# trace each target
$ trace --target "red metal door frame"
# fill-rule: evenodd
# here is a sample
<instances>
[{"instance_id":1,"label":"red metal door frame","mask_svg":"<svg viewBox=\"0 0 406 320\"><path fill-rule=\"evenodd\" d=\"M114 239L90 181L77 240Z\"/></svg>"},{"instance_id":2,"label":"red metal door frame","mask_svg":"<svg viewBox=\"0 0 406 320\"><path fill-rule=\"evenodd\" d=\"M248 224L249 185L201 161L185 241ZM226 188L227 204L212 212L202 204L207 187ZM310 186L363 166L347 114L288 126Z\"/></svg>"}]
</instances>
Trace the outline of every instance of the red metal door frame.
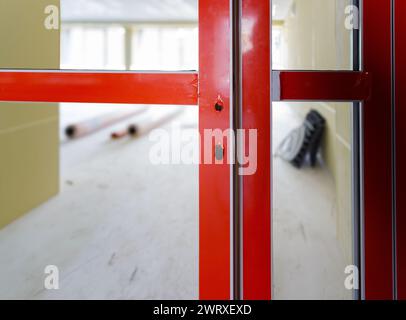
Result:
<instances>
[{"instance_id":1,"label":"red metal door frame","mask_svg":"<svg viewBox=\"0 0 406 320\"><path fill-rule=\"evenodd\" d=\"M396 267L397 289L397 299L406 300L406 165L405 167L406 159L406 90L405 86L406 80L406 46L404 42L404 35L406 32L406 22L404 18L406 11L406 1L395 0L394 6L395 16L394 20L395 34L394 40L395 42L395 59L394 63L395 71L395 135L396 175L395 187L396 189L396 215L395 219L396 225Z\"/></svg>"},{"instance_id":2,"label":"red metal door frame","mask_svg":"<svg viewBox=\"0 0 406 320\"><path fill-rule=\"evenodd\" d=\"M44 102L105 103L150 104L193 105L198 104L198 74L194 72L152 72L148 73L138 72L87 72L65 71L21 71L0 71L0 101Z\"/></svg>"},{"instance_id":3,"label":"red metal door frame","mask_svg":"<svg viewBox=\"0 0 406 320\"><path fill-rule=\"evenodd\" d=\"M392 281L392 199L392 189L391 128L391 112L387 109L391 104L391 0L363 0L363 49L364 72L333 73L303 72L283 72L276 74L273 93L276 100L364 100L364 193L365 299L391 299L393 290ZM204 129L230 129L231 82L232 78L231 61L231 0L199 0L200 66L199 75L192 73L81 72L9 71L0 72L0 101L83 102L103 102L165 104L199 104L199 131L204 134ZM247 0L243 1L241 25L248 30L252 27L242 53L242 127L248 129L253 128L258 130L258 170L255 175L244 177L242 190L243 244L242 271L243 295L244 299L271 299L271 193L270 82L270 14L271 2L267 0ZM226 164L217 165L201 163L200 168L199 208L200 212L199 271L200 299L229 299L232 295L232 255L230 195L230 166ZM217 102L221 104L222 111L217 111L214 106ZM201 157L207 152L215 152L201 148ZM222 145L226 154L229 147L226 142ZM306 90L300 90L302 83L307 85ZM370 97L368 87L372 88Z\"/></svg>"},{"instance_id":4,"label":"red metal door frame","mask_svg":"<svg viewBox=\"0 0 406 320\"><path fill-rule=\"evenodd\" d=\"M269 299L271 295L271 204L270 189L271 181L269 161L271 146L270 132L271 122L271 114L268 109L269 90L272 91L273 101L285 100L355 101L363 101L363 147L361 151L363 159L363 211L362 250L361 275L363 279L363 299L393 299L393 289L392 189L392 152L391 147L392 115L391 22L391 0L363 0L361 5L363 33L362 38L362 72L277 72L273 72L271 89L269 78L270 30L271 26L269 12L273 5L268 1L245 0L243 4L243 30L252 28L250 36L244 38L250 47L243 55L243 128L257 128L259 132L258 150L258 175L244 177L243 210L243 248L244 252L243 267L244 282L243 290L245 299Z\"/></svg>"},{"instance_id":5,"label":"red metal door frame","mask_svg":"<svg viewBox=\"0 0 406 320\"><path fill-rule=\"evenodd\" d=\"M208 148L201 147L201 162L199 172L199 291L200 299L212 299L227 300L231 298L232 282L231 230L230 205L230 164L214 164L214 156L211 157L211 163L204 164L204 154L214 154L213 147ZM226 130L230 128L231 61L230 34L231 29L230 0L199 0L199 41L200 45L199 54L199 128L202 139L205 135L205 130L216 129ZM230 152L227 141L214 141L213 145L221 142L226 156ZM215 107L216 103L221 104L222 111L217 111Z\"/></svg>"},{"instance_id":6,"label":"red metal door frame","mask_svg":"<svg viewBox=\"0 0 406 320\"><path fill-rule=\"evenodd\" d=\"M392 13L391 0L363 0L363 69L370 73L373 78L371 89L371 98L365 101L363 114L364 146L363 150L364 166L364 193L364 253L365 299L393 299L393 267L392 208L392 73L392 30L391 21Z\"/></svg>"},{"instance_id":7,"label":"red metal door frame","mask_svg":"<svg viewBox=\"0 0 406 320\"><path fill-rule=\"evenodd\" d=\"M361 7L363 32L362 39L362 51L363 72L286 72L275 73L273 84L273 95L276 100L313 100L334 101L363 100L363 146L362 150L363 162L363 227L362 238L363 247L362 254L363 298L368 299L392 299L394 295L393 276L393 248L392 171L392 43L391 34L392 0L364 0Z\"/></svg>"},{"instance_id":8,"label":"red metal door frame","mask_svg":"<svg viewBox=\"0 0 406 320\"><path fill-rule=\"evenodd\" d=\"M204 138L205 130L216 129L226 130L230 128L231 60L230 43L231 25L229 0L199 0L199 36L200 40L199 61L199 74L191 72L87 72L39 70L0 70L0 101L103 103L113 103L199 105L199 130ZM203 163L205 153L215 155L214 144L210 151L201 146L201 163L199 168L199 294L201 299L231 299L231 262L230 185L230 164L215 164L212 155L212 163ZM227 141L223 141L224 154L229 152ZM215 109L216 102L221 104L221 112Z\"/></svg>"},{"instance_id":9,"label":"red metal door frame","mask_svg":"<svg viewBox=\"0 0 406 320\"><path fill-rule=\"evenodd\" d=\"M254 299L267 300L271 299L271 215L271 100L271 44L271 1L257 0L244 0L242 4L242 19L241 23L243 40L242 45L242 126L243 130L257 129L257 169L255 174L243 176L242 189L243 242L242 246L243 254L242 270L243 274L243 286L242 291L244 299L250 300ZM246 145L249 146L248 132L246 132Z\"/></svg>"}]
</instances>

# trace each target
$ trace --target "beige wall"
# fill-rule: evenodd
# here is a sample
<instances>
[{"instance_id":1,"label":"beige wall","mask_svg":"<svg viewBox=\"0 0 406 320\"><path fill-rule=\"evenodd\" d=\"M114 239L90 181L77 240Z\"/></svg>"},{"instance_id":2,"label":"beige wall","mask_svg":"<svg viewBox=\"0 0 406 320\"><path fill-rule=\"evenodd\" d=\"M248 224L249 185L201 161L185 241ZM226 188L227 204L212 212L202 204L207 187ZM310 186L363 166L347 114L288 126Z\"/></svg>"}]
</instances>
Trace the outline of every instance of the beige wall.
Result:
<instances>
[{"instance_id":1,"label":"beige wall","mask_svg":"<svg viewBox=\"0 0 406 320\"><path fill-rule=\"evenodd\" d=\"M294 0L295 7L284 22L282 27L284 46L284 68L288 69L333 70L351 70L351 31L346 29L344 24L345 16L345 6L350 4L351 0ZM291 106L304 116L311 108L318 110L327 120L327 129L323 145L323 155L328 167L334 178L336 187L336 206L337 234L348 263L352 262L352 232L351 209L351 103L296 103Z\"/></svg>"},{"instance_id":2,"label":"beige wall","mask_svg":"<svg viewBox=\"0 0 406 320\"><path fill-rule=\"evenodd\" d=\"M4 226L57 193L59 186L59 156L58 125L58 104L8 103L0 103L0 229ZM59 5L59 0L0 0L0 68L59 68L59 30L47 30L44 26L45 15L44 10L47 5Z\"/></svg>"}]
</instances>

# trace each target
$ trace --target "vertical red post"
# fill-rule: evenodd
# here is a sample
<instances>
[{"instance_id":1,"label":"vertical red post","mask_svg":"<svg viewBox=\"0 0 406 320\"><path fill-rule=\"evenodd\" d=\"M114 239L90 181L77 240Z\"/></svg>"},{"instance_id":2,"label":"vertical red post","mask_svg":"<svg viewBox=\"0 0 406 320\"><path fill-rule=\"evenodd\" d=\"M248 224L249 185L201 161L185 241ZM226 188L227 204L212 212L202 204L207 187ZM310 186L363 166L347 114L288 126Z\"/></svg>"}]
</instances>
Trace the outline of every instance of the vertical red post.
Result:
<instances>
[{"instance_id":1,"label":"vertical red post","mask_svg":"<svg viewBox=\"0 0 406 320\"><path fill-rule=\"evenodd\" d=\"M246 137L246 154L249 149L248 130L257 130L257 166L255 174L243 176L243 299L271 300L271 154L271 99L270 95L271 63L271 21L270 10L271 0L244 0L242 4L242 97L242 124Z\"/></svg>"},{"instance_id":2,"label":"vertical red post","mask_svg":"<svg viewBox=\"0 0 406 320\"><path fill-rule=\"evenodd\" d=\"M392 299L393 295L392 234L392 142L391 136L392 124L392 82L391 63L392 57L391 44L391 0L363 0L363 58L364 70L372 74L372 93L371 98L365 101L363 110L364 136L364 215L365 295L365 299Z\"/></svg>"},{"instance_id":3,"label":"vertical red post","mask_svg":"<svg viewBox=\"0 0 406 320\"><path fill-rule=\"evenodd\" d=\"M230 0L199 0L199 41L200 45L199 54L199 127L201 138L201 154L199 194L199 278L199 285L200 299L230 299L230 243L230 167L227 163L221 164L204 164L204 155L211 151L214 155L214 145L209 149L204 143L205 130L216 129L226 130L230 128L230 58L231 54L230 47L231 32L230 17ZM222 110L217 112L215 105L217 101L221 102ZM223 145L225 154L229 153L227 141Z\"/></svg>"},{"instance_id":4,"label":"vertical red post","mask_svg":"<svg viewBox=\"0 0 406 320\"><path fill-rule=\"evenodd\" d=\"M395 101L396 133L396 213L397 269L397 297L402 300L406 300L406 164L406 77L406 45L404 41L404 36L406 33L406 20L404 19L406 12L406 1L400 0L395 0L395 64L395 89L396 97Z\"/></svg>"}]
</instances>

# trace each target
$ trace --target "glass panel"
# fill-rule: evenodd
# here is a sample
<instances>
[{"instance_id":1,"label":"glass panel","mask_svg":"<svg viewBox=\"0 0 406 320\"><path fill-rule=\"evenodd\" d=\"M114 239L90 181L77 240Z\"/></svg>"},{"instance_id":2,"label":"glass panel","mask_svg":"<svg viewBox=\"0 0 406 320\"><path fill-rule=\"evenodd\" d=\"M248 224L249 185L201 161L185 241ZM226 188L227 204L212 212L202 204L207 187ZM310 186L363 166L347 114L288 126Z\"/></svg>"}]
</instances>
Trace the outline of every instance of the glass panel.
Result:
<instances>
[{"instance_id":1,"label":"glass panel","mask_svg":"<svg viewBox=\"0 0 406 320\"><path fill-rule=\"evenodd\" d=\"M0 67L7 69L19 68L38 69L129 70L156 70L173 71L198 69L198 0L181 0L174 3L169 0L74 0L40 0L36 1L22 0L1 0L0 5ZM15 21L24 21L24 27L16 27ZM30 53L30 60L23 59Z\"/></svg>"},{"instance_id":2,"label":"glass panel","mask_svg":"<svg viewBox=\"0 0 406 320\"><path fill-rule=\"evenodd\" d=\"M352 103L280 102L273 104L273 263L274 299L352 299L357 279L357 255L354 249L359 237L354 237L355 219L353 215L352 162L354 150L352 140ZM315 155L314 167L311 164L311 155Z\"/></svg>"},{"instance_id":3,"label":"glass panel","mask_svg":"<svg viewBox=\"0 0 406 320\"><path fill-rule=\"evenodd\" d=\"M61 52L61 69L110 69L125 70L125 29L120 26L109 26L105 27L99 26L84 26L79 24L77 25L62 26L61 41L62 41Z\"/></svg>"},{"instance_id":4,"label":"glass panel","mask_svg":"<svg viewBox=\"0 0 406 320\"><path fill-rule=\"evenodd\" d=\"M359 29L358 10L353 4L354 0L273 0L273 20L272 24L273 32L273 69L302 70L353 70L352 56L353 31Z\"/></svg>"},{"instance_id":5,"label":"glass panel","mask_svg":"<svg viewBox=\"0 0 406 320\"><path fill-rule=\"evenodd\" d=\"M198 299L198 164L183 155L184 150L199 155L198 129L197 124L198 110L196 106L167 106L76 104L61 104L59 110L57 104L30 103L0 103L0 147L2 151L0 161L0 299Z\"/></svg>"},{"instance_id":6,"label":"glass panel","mask_svg":"<svg viewBox=\"0 0 406 320\"><path fill-rule=\"evenodd\" d=\"M141 0L137 1L121 0L115 0L114 5L109 1L96 1L85 0L79 1L61 0L61 52L62 56L61 68L67 69L144 70L165 70L169 71L182 70L197 70L198 62L197 0L184 0L176 4L176 11L171 1L161 0Z\"/></svg>"},{"instance_id":7,"label":"glass panel","mask_svg":"<svg viewBox=\"0 0 406 320\"><path fill-rule=\"evenodd\" d=\"M198 70L198 30L197 26L162 26L144 25L134 29L132 40L132 52L131 69L134 70L146 69L151 70Z\"/></svg>"}]
</instances>

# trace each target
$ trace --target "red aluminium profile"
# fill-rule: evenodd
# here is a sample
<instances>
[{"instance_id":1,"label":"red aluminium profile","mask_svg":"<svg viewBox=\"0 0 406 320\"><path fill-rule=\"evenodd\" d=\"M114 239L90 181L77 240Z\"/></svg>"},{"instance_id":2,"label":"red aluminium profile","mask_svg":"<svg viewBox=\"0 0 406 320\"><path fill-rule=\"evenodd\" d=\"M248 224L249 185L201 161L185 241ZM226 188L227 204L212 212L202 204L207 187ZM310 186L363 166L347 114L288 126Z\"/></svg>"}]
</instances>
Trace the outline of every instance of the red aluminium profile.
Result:
<instances>
[{"instance_id":1,"label":"red aluminium profile","mask_svg":"<svg viewBox=\"0 0 406 320\"><path fill-rule=\"evenodd\" d=\"M345 71L272 71L272 78L273 83L272 92L272 97L273 101L303 101L307 100L316 101L358 101L367 100L371 94L371 75L367 72Z\"/></svg>"},{"instance_id":2,"label":"red aluminium profile","mask_svg":"<svg viewBox=\"0 0 406 320\"><path fill-rule=\"evenodd\" d=\"M393 291L392 194L392 143L391 139L392 125L392 94L391 80L392 76L391 29L391 0L364 0L363 5L363 72L341 71L273 71L272 95L274 101L284 100L341 101L364 101L363 116L363 151L364 167L363 171L364 229L363 238L364 274L364 299L393 299Z\"/></svg>"},{"instance_id":3,"label":"red aluminium profile","mask_svg":"<svg viewBox=\"0 0 406 320\"><path fill-rule=\"evenodd\" d=\"M392 102L392 66L391 33L392 29L391 0L363 0L363 44L363 69L374 76L371 85L372 97L364 102L363 115L364 130L363 135L364 191L364 256L365 296L366 300L377 299L393 300L393 276L392 191Z\"/></svg>"},{"instance_id":4,"label":"red aluminium profile","mask_svg":"<svg viewBox=\"0 0 406 320\"><path fill-rule=\"evenodd\" d=\"M223 164L215 164L213 157L211 163L205 163L204 156L209 152L214 155L214 143L210 148L209 144L201 143L200 152L201 163L199 167L199 297L203 300L227 300L231 298L231 276L230 205L230 166L225 160ZM205 136L205 130L215 129L226 130L230 128L230 96L231 92L230 43L231 30L230 11L230 0L199 0L199 118L199 129L202 140ZM229 147L226 140L223 144L224 154L229 154ZM222 107L216 109L216 103Z\"/></svg>"},{"instance_id":5,"label":"red aluminium profile","mask_svg":"<svg viewBox=\"0 0 406 320\"><path fill-rule=\"evenodd\" d=\"M246 150L249 150L248 130L257 129L257 168L254 174L243 176L243 262L243 298L247 300L271 300L271 294L271 149L271 98L270 94L271 68L270 62L271 52L270 38L271 34L270 10L271 6L270 1L256 0L244 0L242 4L242 26L244 42L242 48L242 128L245 129Z\"/></svg>"},{"instance_id":6,"label":"red aluminium profile","mask_svg":"<svg viewBox=\"0 0 406 320\"><path fill-rule=\"evenodd\" d=\"M391 149L391 103L390 0L364 0L363 4L364 34L363 38L364 68L367 72L308 72L286 71L275 73L272 84L274 100L309 100L342 101L365 100L364 117L364 133L365 263L365 298L370 299L391 299L393 290L392 281L392 239L391 172L392 168ZM203 138L205 129L229 129L230 122L230 0L199 0L200 74L190 72L182 73L90 72L0 71L0 101L125 103L199 105L199 128ZM256 32L250 35L254 48L243 53L243 71L247 72L243 83L243 127L258 129L258 168L265 176L253 176L244 178L244 229L244 299L268 299L270 294L270 270L267 253L261 261L259 254L267 250L271 227L267 222L268 197L258 202L266 207L259 210L258 216L264 225L254 224L253 214L258 207L254 202L256 196L254 190L267 191L266 181L270 179L270 163L267 159L270 148L268 127L270 119L270 106L267 102L267 70L266 58L269 39L265 39L268 1L246 0L243 4L243 15L252 21ZM202 164L199 169L200 181L199 196L200 202L199 285L200 299L230 299L230 165ZM221 100L222 111L215 111L214 104ZM256 74L248 69L258 70L260 62L265 64ZM375 81L371 83L370 74L374 74ZM201 156L210 150L201 149ZM400 275L401 259L397 267ZM398 209L398 220L402 218ZM225 142L224 149L229 150ZM253 246L260 243L259 248Z\"/></svg>"},{"instance_id":7,"label":"red aluminium profile","mask_svg":"<svg viewBox=\"0 0 406 320\"><path fill-rule=\"evenodd\" d=\"M363 72L339 71L274 71L272 78L272 96L274 101L288 100L335 101L363 101L363 157L364 161L363 176L363 222L363 266L364 286L363 291L365 299L393 299L394 295L393 276L393 233L392 198L393 194L392 175L392 94L391 10L391 0L365 0L362 7L363 11ZM403 219L398 209L403 208L399 198L400 191L398 190L397 202L398 248L398 278L400 276L403 261L399 253L401 249L398 245L405 240L399 234L399 219ZM397 60L397 82L400 86L403 68L401 62ZM402 170L398 164L397 173L397 188L401 183ZM400 56L402 44L399 37L396 48L396 57ZM399 123L397 130L397 153L401 145ZM398 96L396 112L400 112L403 99ZM401 152L397 157L397 162L404 160ZM401 121L402 113L397 113L397 122ZM397 11L398 20L402 20L400 11ZM401 36L400 28L398 23L397 35ZM398 95L402 88L398 87L396 91ZM398 285L404 280L400 277L398 281Z\"/></svg>"},{"instance_id":8,"label":"red aluminium profile","mask_svg":"<svg viewBox=\"0 0 406 320\"><path fill-rule=\"evenodd\" d=\"M395 64L395 114L396 150L396 215L396 254L397 284L397 298L400 300L406 300L406 165L406 106L406 45L404 41L404 35L406 32L406 21L404 17L406 13L406 2L402 0L395 0Z\"/></svg>"},{"instance_id":9,"label":"red aluminium profile","mask_svg":"<svg viewBox=\"0 0 406 320\"><path fill-rule=\"evenodd\" d=\"M194 72L165 73L119 72L87 72L59 71L55 72L47 71L6 71L0 71L0 101L45 102L99 103L151 104L190 105L197 105L198 96L198 74Z\"/></svg>"}]
</instances>

